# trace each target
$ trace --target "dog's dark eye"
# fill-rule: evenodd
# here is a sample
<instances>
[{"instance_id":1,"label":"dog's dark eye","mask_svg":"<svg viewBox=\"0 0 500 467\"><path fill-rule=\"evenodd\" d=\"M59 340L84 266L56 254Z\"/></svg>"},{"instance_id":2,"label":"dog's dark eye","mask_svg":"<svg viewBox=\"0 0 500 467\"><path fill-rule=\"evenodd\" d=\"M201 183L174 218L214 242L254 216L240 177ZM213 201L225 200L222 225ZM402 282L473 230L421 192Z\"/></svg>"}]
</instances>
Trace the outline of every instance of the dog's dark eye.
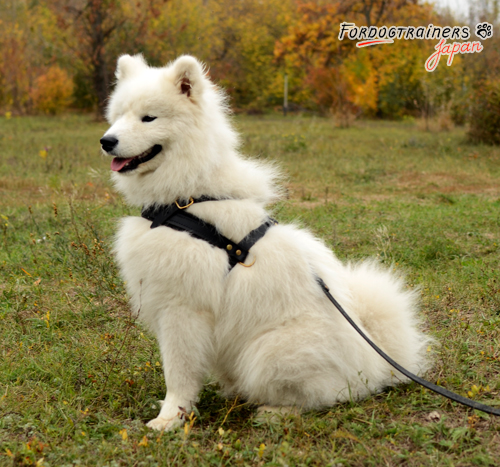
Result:
<instances>
[{"instance_id":1,"label":"dog's dark eye","mask_svg":"<svg viewBox=\"0 0 500 467\"><path fill-rule=\"evenodd\" d=\"M142 122L150 122L154 121L157 117L149 116L147 115L142 118Z\"/></svg>"}]
</instances>

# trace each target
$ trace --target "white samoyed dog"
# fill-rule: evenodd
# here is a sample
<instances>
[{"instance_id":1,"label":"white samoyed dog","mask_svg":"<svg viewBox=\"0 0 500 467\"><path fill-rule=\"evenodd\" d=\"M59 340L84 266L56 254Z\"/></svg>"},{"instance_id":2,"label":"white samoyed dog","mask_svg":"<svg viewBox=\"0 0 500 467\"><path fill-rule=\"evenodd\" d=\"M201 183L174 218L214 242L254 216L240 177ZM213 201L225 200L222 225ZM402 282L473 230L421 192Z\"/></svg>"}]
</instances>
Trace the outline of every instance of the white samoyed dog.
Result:
<instances>
[{"instance_id":1,"label":"white samoyed dog","mask_svg":"<svg viewBox=\"0 0 500 467\"><path fill-rule=\"evenodd\" d=\"M116 257L131 300L132 309L159 339L167 390L159 415L147 425L158 430L171 430L185 423L183 413L191 412L207 374L214 374L227 394L239 394L247 400L275 410L321 408L352 399L358 399L405 380L364 341L328 300L316 279L320 276L353 319L387 354L414 373L423 373L429 366L426 351L429 340L419 329L416 292L406 289L402 280L370 261L347 266L309 232L292 225L274 224L249 251L248 268L238 264L230 270L227 252L189 234L166 226L151 229L151 221L141 217L127 217L121 221L115 244ZM277 173L273 167L243 158L238 151L238 138L227 117L228 110L224 95L210 80L197 59L185 55L163 68L149 67L141 56L120 56L116 72L117 84L108 104L107 118L111 126L100 141L105 153L113 157L111 164L115 185L130 204L145 208L204 196L218 199L196 203L186 209L189 213L215 226L221 234L237 243L269 217L265 205L278 198Z\"/></svg>"}]
</instances>

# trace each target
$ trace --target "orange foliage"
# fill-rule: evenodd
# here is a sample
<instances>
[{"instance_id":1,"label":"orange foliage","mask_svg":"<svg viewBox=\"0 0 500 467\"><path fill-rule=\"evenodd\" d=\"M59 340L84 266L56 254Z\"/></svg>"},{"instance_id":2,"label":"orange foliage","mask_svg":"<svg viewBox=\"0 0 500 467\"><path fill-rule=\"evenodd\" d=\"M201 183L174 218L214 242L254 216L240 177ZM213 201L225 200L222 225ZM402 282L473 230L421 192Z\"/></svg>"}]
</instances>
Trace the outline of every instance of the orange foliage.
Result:
<instances>
[{"instance_id":1,"label":"orange foliage","mask_svg":"<svg viewBox=\"0 0 500 467\"><path fill-rule=\"evenodd\" d=\"M37 78L31 92L31 96L34 109L40 112L48 114L55 114L59 113L69 105L73 91L73 81L66 72L57 66L51 66L48 71Z\"/></svg>"},{"instance_id":2,"label":"orange foliage","mask_svg":"<svg viewBox=\"0 0 500 467\"><path fill-rule=\"evenodd\" d=\"M400 0L392 3L391 8L387 8L387 2L380 0L353 0L349 2L338 1L324 5L312 2L298 4L298 19L289 29L289 34L277 42L275 49L275 57L296 79L304 89L295 89L295 94L309 95L319 107L325 110L359 112L367 114L374 113L378 110L380 85L389 83L399 65L404 67L409 56L418 55L423 41L404 41L405 53L401 53L397 43L389 46L377 46L371 49L356 49L354 41L346 39L339 41L338 36L341 22L353 22L357 25L390 25L394 24L411 25L416 22L423 24L431 18L429 6L421 6L410 0Z\"/></svg>"}]
</instances>

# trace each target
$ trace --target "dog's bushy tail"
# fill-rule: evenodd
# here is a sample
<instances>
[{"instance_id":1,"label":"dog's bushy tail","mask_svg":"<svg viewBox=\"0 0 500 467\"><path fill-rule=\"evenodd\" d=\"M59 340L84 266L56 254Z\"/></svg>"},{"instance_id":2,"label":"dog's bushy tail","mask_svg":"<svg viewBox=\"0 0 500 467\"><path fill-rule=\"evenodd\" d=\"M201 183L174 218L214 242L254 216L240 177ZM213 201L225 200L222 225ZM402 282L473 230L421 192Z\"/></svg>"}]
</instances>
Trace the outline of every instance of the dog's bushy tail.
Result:
<instances>
[{"instance_id":1,"label":"dog's bushy tail","mask_svg":"<svg viewBox=\"0 0 500 467\"><path fill-rule=\"evenodd\" d=\"M422 332L422 324L418 316L419 310L418 302L419 290L411 289L406 285L402 277L383 267L375 261L365 261L347 266L347 283L352 295L353 310L375 343L393 359L413 373L421 375L431 367L430 349L433 339Z\"/></svg>"}]
</instances>

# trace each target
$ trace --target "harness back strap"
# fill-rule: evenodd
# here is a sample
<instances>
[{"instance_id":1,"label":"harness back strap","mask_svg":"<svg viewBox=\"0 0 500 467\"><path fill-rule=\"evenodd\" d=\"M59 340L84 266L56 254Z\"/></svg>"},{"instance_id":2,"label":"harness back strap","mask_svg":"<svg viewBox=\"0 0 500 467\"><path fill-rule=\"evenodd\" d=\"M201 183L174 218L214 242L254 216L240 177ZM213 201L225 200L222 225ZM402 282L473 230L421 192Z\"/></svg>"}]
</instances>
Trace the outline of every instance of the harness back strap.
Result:
<instances>
[{"instance_id":1,"label":"harness back strap","mask_svg":"<svg viewBox=\"0 0 500 467\"><path fill-rule=\"evenodd\" d=\"M147 209L143 209L141 216L146 219L152 221L151 228L155 228L161 225L169 227L176 230L189 232L192 236L206 241L212 245L225 251L228 255L229 259L230 269L239 263L244 264L250 249L258 240L262 238L269 228L277 223L275 220L269 218L257 228L253 230L242 240L239 243L235 242L221 234L214 226L183 210L194 203L208 201L214 201L219 199L204 197L195 199L191 198L189 202L182 206L177 202L170 205L154 206Z\"/></svg>"}]
</instances>

